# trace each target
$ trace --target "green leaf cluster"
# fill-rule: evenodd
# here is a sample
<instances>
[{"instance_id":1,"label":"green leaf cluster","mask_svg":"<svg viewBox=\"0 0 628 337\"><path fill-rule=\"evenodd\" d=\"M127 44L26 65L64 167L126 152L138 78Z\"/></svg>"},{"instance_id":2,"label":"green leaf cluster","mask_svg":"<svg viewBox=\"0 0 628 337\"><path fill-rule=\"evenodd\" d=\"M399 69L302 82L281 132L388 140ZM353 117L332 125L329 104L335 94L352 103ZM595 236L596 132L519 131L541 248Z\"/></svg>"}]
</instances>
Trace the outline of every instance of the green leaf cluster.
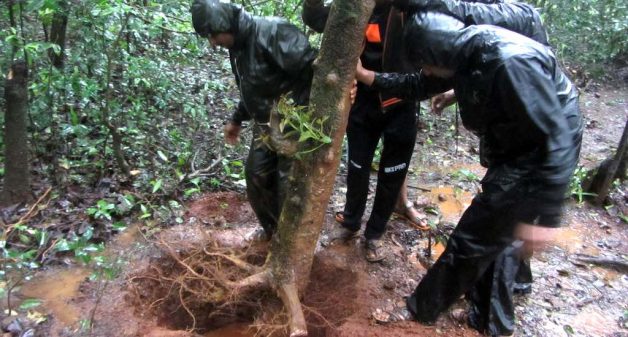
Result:
<instances>
[{"instance_id":1,"label":"green leaf cluster","mask_svg":"<svg viewBox=\"0 0 628 337\"><path fill-rule=\"evenodd\" d=\"M578 204L582 204L585 200L586 197L596 196L597 194L584 191L583 184L588 177L591 172L583 167L579 165L576 169L570 181L568 191L568 197L572 197L576 200Z\"/></svg>"},{"instance_id":2,"label":"green leaf cluster","mask_svg":"<svg viewBox=\"0 0 628 337\"><path fill-rule=\"evenodd\" d=\"M295 155L297 159L306 154L314 151L325 145L330 144L332 140L325 130L325 123L328 117L320 118L315 118L312 113L314 107L298 106L294 105L289 99L283 97L279 102L277 106L277 111L281 119L279 126L279 131L287 137L294 138L303 145Z\"/></svg>"}]
</instances>

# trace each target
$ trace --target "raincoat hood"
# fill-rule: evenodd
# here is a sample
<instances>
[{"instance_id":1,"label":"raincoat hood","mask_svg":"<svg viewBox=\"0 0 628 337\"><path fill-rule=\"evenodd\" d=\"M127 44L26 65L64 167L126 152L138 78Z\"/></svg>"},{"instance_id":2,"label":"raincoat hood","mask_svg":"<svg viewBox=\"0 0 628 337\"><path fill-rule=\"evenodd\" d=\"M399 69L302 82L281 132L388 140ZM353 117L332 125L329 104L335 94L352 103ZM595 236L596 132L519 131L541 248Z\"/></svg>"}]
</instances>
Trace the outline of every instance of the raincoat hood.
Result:
<instances>
[{"instance_id":1,"label":"raincoat hood","mask_svg":"<svg viewBox=\"0 0 628 337\"><path fill-rule=\"evenodd\" d=\"M237 34L238 30L238 21L239 15L242 10L240 6L229 3L222 3L216 0L194 0L191 9L193 27L198 34L203 37L207 37L212 34L221 33L228 33Z\"/></svg>"},{"instance_id":2,"label":"raincoat hood","mask_svg":"<svg viewBox=\"0 0 628 337\"><path fill-rule=\"evenodd\" d=\"M452 70L458 70L469 56L465 51L465 46L467 41L470 37L467 32L469 28L465 29L464 23L450 16L434 12L416 12L409 20L404 31L404 41L406 41L406 46L409 60L419 67L424 65L437 66Z\"/></svg>"},{"instance_id":3,"label":"raincoat hood","mask_svg":"<svg viewBox=\"0 0 628 337\"><path fill-rule=\"evenodd\" d=\"M280 18L253 16L237 5L213 2L216 0L195 0L193 8L193 17L196 9L195 23L212 23L207 27L196 31L215 32L223 31L234 36L234 44L228 48L231 66L239 88L241 98L238 107L231 120L237 124L252 118L258 123L263 124L269 122L269 114L273 106L280 97L287 94L299 105L305 105L309 97L309 89L313 74L311 65L317 54L316 49L312 48L307 37L299 28Z\"/></svg>"},{"instance_id":4,"label":"raincoat hood","mask_svg":"<svg viewBox=\"0 0 628 337\"><path fill-rule=\"evenodd\" d=\"M412 12L423 11L432 11L449 15L461 21L466 25L488 24L501 27L521 34L530 38L544 45L548 45L548 37L539 12L531 5L521 2L513 2L505 3L500 0L496 1L487 0L475 1L439 0L407 0L407 10Z\"/></svg>"}]
</instances>

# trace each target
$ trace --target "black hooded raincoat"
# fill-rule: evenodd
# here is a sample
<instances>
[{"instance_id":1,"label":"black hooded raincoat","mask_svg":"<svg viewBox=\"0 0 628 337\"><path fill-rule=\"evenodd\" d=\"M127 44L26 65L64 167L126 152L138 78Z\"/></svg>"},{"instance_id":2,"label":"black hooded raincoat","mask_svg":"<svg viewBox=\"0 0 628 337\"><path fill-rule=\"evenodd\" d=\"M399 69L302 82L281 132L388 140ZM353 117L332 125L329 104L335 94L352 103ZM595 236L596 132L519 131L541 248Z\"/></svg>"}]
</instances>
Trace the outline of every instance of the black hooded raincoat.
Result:
<instances>
[{"instance_id":1,"label":"black hooded raincoat","mask_svg":"<svg viewBox=\"0 0 628 337\"><path fill-rule=\"evenodd\" d=\"M483 191L466 211L450 238L446 250L408 299L408 308L420 321L431 322L461 295L467 292L473 305L470 320L473 326L492 335L509 335L514 330L514 308L512 304L512 266L516 265L513 254L514 231L518 222L553 227L558 226L565 193L578 159L582 130L576 89L563 73L551 51L545 46L521 35L498 27L485 25L469 26L450 16L429 12L418 12L407 26L405 40L409 47L410 59L420 65L436 66L455 71L452 79L437 79L415 74L376 74L373 88L388 90L399 96L423 99L454 87L464 126L479 136L481 163L489 169L482 181ZM491 305L496 302L502 303L497 312Z\"/></svg>"},{"instance_id":2,"label":"black hooded raincoat","mask_svg":"<svg viewBox=\"0 0 628 337\"><path fill-rule=\"evenodd\" d=\"M279 155L262 142L260 135L267 132L271 109L281 96L290 94L296 105L307 105L313 73L311 65L317 54L316 50L310 45L306 36L295 26L280 18L252 16L237 5L210 0L195 0L191 8L194 28L203 37L218 33L230 33L234 35L234 45L229 50L231 64L240 92L240 102L230 121L238 125L243 121L251 119L254 121L254 135L245 169L248 198L262 226L269 235L275 230L284 195L280 182L287 177L291 160Z\"/></svg>"}]
</instances>

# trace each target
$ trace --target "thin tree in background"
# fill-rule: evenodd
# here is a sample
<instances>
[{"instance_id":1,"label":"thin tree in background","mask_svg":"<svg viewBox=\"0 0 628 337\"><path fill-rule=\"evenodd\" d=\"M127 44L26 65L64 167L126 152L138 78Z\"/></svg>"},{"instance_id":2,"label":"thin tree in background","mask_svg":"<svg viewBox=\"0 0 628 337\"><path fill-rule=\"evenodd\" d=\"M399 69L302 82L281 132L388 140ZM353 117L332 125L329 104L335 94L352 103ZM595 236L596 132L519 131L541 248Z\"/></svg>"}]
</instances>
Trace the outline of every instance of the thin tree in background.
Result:
<instances>
[{"instance_id":1,"label":"thin tree in background","mask_svg":"<svg viewBox=\"0 0 628 337\"><path fill-rule=\"evenodd\" d=\"M51 49L48 53L51 61L54 67L60 70L63 68L65 56L66 33L68 21L68 10L69 10L67 1L63 0L58 0L57 5L58 7L52 19L50 31L50 42L59 46L59 53Z\"/></svg>"}]
</instances>

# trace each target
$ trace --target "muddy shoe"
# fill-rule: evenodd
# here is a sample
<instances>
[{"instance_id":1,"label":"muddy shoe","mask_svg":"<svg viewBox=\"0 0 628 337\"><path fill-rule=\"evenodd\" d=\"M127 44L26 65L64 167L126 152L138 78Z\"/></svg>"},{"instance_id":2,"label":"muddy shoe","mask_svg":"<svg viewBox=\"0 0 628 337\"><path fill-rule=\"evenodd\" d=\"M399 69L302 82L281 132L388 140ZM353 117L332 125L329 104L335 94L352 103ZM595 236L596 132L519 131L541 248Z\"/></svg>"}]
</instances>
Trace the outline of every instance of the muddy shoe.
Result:
<instances>
[{"instance_id":1,"label":"muddy shoe","mask_svg":"<svg viewBox=\"0 0 628 337\"><path fill-rule=\"evenodd\" d=\"M461 325L466 325L468 322L469 317L468 313L466 309L454 309L449 312L449 317L453 322L458 324Z\"/></svg>"},{"instance_id":2,"label":"muddy shoe","mask_svg":"<svg viewBox=\"0 0 628 337\"><path fill-rule=\"evenodd\" d=\"M384 244L383 240L379 239L371 239L366 241L366 253L365 257L368 262L378 262L384 260L386 256Z\"/></svg>"},{"instance_id":3,"label":"muddy shoe","mask_svg":"<svg viewBox=\"0 0 628 337\"><path fill-rule=\"evenodd\" d=\"M396 208L394 213L397 217L405 220L417 229L424 231L431 230L427 222L425 214L424 214L416 209L411 202L410 202L405 205Z\"/></svg>"},{"instance_id":4,"label":"muddy shoe","mask_svg":"<svg viewBox=\"0 0 628 337\"><path fill-rule=\"evenodd\" d=\"M338 226L331 234L331 242L340 241L345 243L357 238L358 238L359 234L359 230L355 231L352 230L343 226L342 225L344 222L344 216L342 212L336 212L335 217L336 222L338 222L342 226Z\"/></svg>"},{"instance_id":5,"label":"muddy shoe","mask_svg":"<svg viewBox=\"0 0 628 337\"><path fill-rule=\"evenodd\" d=\"M404 307L398 307L391 312L387 312L381 309L376 309L372 314L373 319L379 324L383 324L402 321L411 320L414 318L408 309Z\"/></svg>"},{"instance_id":6,"label":"muddy shoe","mask_svg":"<svg viewBox=\"0 0 628 337\"><path fill-rule=\"evenodd\" d=\"M342 228L339 231L338 238L343 241L346 242L350 241L359 237L359 231L353 231L344 227L340 227Z\"/></svg>"},{"instance_id":7,"label":"muddy shoe","mask_svg":"<svg viewBox=\"0 0 628 337\"><path fill-rule=\"evenodd\" d=\"M336 241L344 243L348 243L352 240L357 239L359 235L359 231L353 231L347 228L341 226L337 226L339 227L333 231L330 235L331 242L336 242Z\"/></svg>"},{"instance_id":8,"label":"muddy shoe","mask_svg":"<svg viewBox=\"0 0 628 337\"><path fill-rule=\"evenodd\" d=\"M259 227L245 235L245 241L248 242L265 242L269 241L271 237L269 236L263 228Z\"/></svg>"}]
</instances>

